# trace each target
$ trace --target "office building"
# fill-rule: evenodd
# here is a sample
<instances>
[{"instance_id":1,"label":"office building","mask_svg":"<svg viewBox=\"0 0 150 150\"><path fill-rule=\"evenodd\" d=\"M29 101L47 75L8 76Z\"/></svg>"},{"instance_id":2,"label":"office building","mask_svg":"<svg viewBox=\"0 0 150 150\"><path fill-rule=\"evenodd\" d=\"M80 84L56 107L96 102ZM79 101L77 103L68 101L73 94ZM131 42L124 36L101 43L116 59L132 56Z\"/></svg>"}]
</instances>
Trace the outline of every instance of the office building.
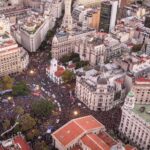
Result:
<instances>
[{"instance_id":1,"label":"office building","mask_svg":"<svg viewBox=\"0 0 150 150\"><path fill-rule=\"evenodd\" d=\"M100 26L99 30L106 32L109 32L113 30L116 24L117 14L118 5L118 1L104 1L101 3L101 7L100 20Z\"/></svg>"}]
</instances>

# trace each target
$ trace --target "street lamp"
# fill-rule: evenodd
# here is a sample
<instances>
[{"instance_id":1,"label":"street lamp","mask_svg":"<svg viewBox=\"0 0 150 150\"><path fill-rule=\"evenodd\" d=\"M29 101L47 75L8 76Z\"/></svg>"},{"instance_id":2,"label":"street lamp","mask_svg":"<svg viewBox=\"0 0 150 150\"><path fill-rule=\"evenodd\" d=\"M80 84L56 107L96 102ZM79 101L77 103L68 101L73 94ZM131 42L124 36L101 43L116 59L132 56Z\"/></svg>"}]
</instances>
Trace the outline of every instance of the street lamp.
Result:
<instances>
[{"instance_id":1,"label":"street lamp","mask_svg":"<svg viewBox=\"0 0 150 150\"><path fill-rule=\"evenodd\" d=\"M30 70L29 74L30 73L32 76L34 74L34 70Z\"/></svg>"},{"instance_id":2,"label":"street lamp","mask_svg":"<svg viewBox=\"0 0 150 150\"><path fill-rule=\"evenodd\" d=\"M76 116L79 114L78 111L75 111L72 113Z\"/></svg>"},{"instance_id":3,"label":"street lamp","mask_svg":"<svg viewBox=\"0 0 150 150\"><path fill-rule=\"evenodd\" d=\"M7 97L8 100L12 100L12 97L10 96Z\"/></svg>"}]
</instances>

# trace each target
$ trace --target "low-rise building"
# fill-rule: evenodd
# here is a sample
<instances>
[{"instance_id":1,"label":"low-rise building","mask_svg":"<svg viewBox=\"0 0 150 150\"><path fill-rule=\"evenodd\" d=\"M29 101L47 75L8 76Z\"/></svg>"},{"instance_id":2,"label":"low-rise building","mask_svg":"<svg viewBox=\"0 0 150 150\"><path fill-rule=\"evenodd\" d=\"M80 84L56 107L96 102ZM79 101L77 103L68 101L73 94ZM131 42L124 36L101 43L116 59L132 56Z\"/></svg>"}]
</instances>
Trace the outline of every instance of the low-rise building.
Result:
<instances>
[{"instance_id":1,"label":"low-rise building","mask_svg":"<svg viewBox=\"0 0 150 150\"><path fill-rule=\"evenodd\" d=\"M63 126L57 130L52 134L53 142L54 146L59 150L135 150L137 149L129 145L127 145L124 147L121 142L118 142L111 137L106 131L105 126L102 124L92 116L85 116L83 117L74 119L70 121Z\"/></svg>"},{"instance_id":2,"label":"low-rise building","mask_svg":"<svg viewBox=\"0 0 150 150\"><path fill-rule=\"evenodd\" d=\"M0 150L31 150L31 148L27 142L26 141L23 135L19 134L20 135L17 135L7 140L1 142L0 145Z\"/></svg>"},{"instance_id":3,"label":"low-rise building","mask_svg":"<svg viewBox=\"0 0 150 150\"><path fill-rule=\"evenodd\" d=\"M51 61L51 62L50 66L46 68L46 73L50 79L54 82L58 84L62 84L63 83L62 76L65 71L65 67L63 66L58 65L58 63L56 59L54 57Z\"/></svg>"}]
</instances>

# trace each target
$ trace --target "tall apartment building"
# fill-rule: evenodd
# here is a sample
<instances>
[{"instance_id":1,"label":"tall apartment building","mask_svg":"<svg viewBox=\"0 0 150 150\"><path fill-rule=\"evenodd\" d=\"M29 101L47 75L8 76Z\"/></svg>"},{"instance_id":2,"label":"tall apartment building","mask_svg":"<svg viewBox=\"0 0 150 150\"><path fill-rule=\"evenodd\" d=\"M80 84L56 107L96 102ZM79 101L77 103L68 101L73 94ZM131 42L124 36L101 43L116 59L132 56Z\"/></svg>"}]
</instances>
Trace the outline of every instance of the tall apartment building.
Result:
<instances>
[{"instance_id":1,"label":"tall apartment building","mask_svg":"<svg viewBox=\"0 0 150 150\"><path fill-rule=\"evenodd\" d=\"M105 68L100 68L100 70L91 69L87 71L85 71L82 69L77 71L76 86L75 90L76 96L76 97L86 105L92 110L96 111L98 110L107 111L111 109L121 102L122 102L125 96L125 92L126 90L124 86L124 73L120 70L116 68L112 65L112 67L109 63L109 65L104 67ZM105 72L103 72L103 70L108 70Z\"/></svg>"},{"instance_id":2,"label":"tall apartment building","mask_svg":"<svg viewBox=\"0 0 150 150\"><path fill-rule=\"evenodd\" d=\"M119 128L120 132L133 142L142 150L149 150L150 148L150 97L147 97L149 98L145 100L145 98L144 94L146 94L148 87L149 89L149 84L147 84L147 86L145 82L145 87L146 90L143 94L144 89L142 88L144 88L141 84L141 88L136 85L133 86L133 90L129 92L125 100L125 102L122 108L122 115L120 124ZM150 81L145 81L148 82L150 83ZM143 95L143 99L142 96L142 94ZM133 91L134 91L134 93L132 92ZM147 100L149 101L146 101Z\"/></svg>"},{"instance_id":3,"label":"tall apartment building","mask_svg":"<svg viewBox=\"0 0 150 150\"><path fill-rule=\"evenodd\" d=\"M115 26L117 17L118 1L114 1L112 0L110 1L104 1L101 3L101 7L100 20L100 25L99 30L103 30L105 32L109 32L113 30Z\"/></svg>"},{"instance_id":4,"label":"tall apartment building","mask_svg":"<svg viewBox=\"0 0 150 150\"><path fill-rule=\"evenodd\" d=\"M10 30L9 21L3 16L4 17L0 18L0 76L8 75L9 74L16 73L20 72L26 68L29 62L29 56L27 52L21 47L18 46L18 45L10 34Z\"/></svg>"}]
</instances>

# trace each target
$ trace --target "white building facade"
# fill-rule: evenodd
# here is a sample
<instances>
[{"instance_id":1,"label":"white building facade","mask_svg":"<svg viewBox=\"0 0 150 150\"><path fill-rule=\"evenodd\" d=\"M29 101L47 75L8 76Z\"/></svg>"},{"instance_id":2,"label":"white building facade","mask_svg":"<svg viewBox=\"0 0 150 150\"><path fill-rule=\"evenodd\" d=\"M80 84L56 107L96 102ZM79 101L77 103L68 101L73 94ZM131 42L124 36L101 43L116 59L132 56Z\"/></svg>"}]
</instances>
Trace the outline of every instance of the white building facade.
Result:
<instances>
[{"instance_id":1,"label":"white building facade","mask_svg":"<svg viewBox=\"0 0 150 150\"><path fill-rule=\"evenodd\" d=\"M130 92L127 96L125 100L125 102L122 108L122 115L120 124L119 129L119 131L134 143L141 149L143 150L147 150L150 149L150 105L148 104L144 104L144 102L139 102L141 103L136 102L136 96L135 98L136 93Z\"/></svg>"}]
</instances>

